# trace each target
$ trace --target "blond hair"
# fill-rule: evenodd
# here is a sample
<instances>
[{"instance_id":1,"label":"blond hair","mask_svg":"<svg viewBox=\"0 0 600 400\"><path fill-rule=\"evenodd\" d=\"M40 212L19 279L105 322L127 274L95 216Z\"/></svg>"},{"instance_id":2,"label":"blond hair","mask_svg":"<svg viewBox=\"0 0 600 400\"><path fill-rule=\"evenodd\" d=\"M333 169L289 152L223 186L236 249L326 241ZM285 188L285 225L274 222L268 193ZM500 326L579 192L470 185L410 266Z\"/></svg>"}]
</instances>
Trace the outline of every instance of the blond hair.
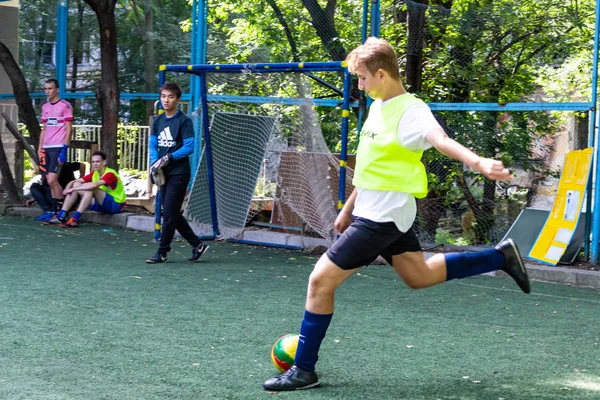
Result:
<instances>
[{"instance_id":1,"label":"blond hair","mask_svg":"<svg viewBox=\"0 0 600 400\"><path fill-rule=\"evenodd\" d=\"M355 73L356 69L364 65L373 76L379 69L383 69L394 79L400 79L399 67L397 57L391 45L385 40L374 37L369 37L363 45L359 46L349 53L346 59L350 73Z\"/></svg>"}]
</instances>

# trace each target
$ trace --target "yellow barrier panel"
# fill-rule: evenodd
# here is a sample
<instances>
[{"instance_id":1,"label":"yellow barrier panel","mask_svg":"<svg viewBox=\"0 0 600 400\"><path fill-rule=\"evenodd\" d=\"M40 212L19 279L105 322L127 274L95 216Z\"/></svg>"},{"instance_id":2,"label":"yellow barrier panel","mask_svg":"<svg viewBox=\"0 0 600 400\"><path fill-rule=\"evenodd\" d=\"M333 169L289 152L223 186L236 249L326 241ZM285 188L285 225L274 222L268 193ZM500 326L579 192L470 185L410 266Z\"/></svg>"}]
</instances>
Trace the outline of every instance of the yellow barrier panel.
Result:
<instances>
[{"instance_id":1,"label":"yellow barrier panel","mask_svg":"<svg viewBox=\"0 0 600 400\"><path fill-rule=\"evenodd\" d=\"M579 219L591 165L593 148L572 151L567 154L553 207L549 216L528 256L530 258L547 264L556 265L564 253L575 231Z\"/></svg>"}]
</instances>

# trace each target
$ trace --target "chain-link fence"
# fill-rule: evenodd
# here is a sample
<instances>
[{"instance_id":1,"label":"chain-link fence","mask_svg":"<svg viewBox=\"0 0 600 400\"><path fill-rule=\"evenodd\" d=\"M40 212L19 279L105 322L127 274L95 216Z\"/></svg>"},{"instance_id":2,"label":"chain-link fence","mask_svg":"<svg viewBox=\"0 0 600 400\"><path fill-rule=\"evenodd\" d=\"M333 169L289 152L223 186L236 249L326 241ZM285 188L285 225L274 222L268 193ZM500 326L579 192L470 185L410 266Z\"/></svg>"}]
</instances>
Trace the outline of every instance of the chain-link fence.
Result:
<instances>
[{"instance_id":1,"label":"chain-link fence","mask_svg":"<svg viewBox=\"0 0 600 400\"><path fill-rule=\"evenodd\" d=\"M595 1L588 0L566 3L541 0L455 1L383 0L380 6L379 34L396 48L406 88L433 106L436 118L449 135L482 156L501 160L514 171L516 179L506 183L492 182L433 150L426 152L424 158L430 181L428 197L419 201L418 229L423 243L449 243L459 245L487 245L499 242L523 207L551 208L565 155L568 151L588 147L588 113L567 110L585 110L583 106L572 105L591 101L591 76L593 40L595 25ZM273 1L237 4L235 9L222 4L211 9L209 32L208 58L228 62L255 62L313 60L340 60L360 42L364 3L360 1L332 2L305 0L293 7L286 7L287 1ZM328 128L322 130L331 149L339 145L339 137L327 136ZM333 125L321 109L323 123ZM356 143L356 129L349 143ZM331 125L331 132L340 131Z\"/></svg>"},{"instance_id":2,"label":"chain-link fence","mask_svg":"<svg viewBox=\"0 0 600 400\"><path fill-rule=\"evenodd\" d=\"M489 180L465 168L462 163L453 161L433 150L425 151L424 158L430 183L428 196L418 201L419 207L417 225L421 240L425 243L443 243L462 246L495 244L501 240L523 208L529 207L551 210L566 154L570 150L587 147L588 120L572 112L516 112L436 111L434 115L450 136L482 156L502 159L514 175L515 180L503 182Z\"/></svg>"},{"instance_id":3,"label":"chain-link fence","mask_svg":"<svg viewBox=\"0 0 600 400\"><path fill-rule=\"evenodd\" d=\"M539 1L511 1L471 1L444 3L417 1L398 1L381 3L381 36L394 45L399 56L407 88L432 105L437 119L449 135L482 156L501 160L514 171L516 179L507 183L489 181L434 151L426 152L424 158L430 179L430 190L427 198L419 201L418 229L423 242L463 245L482 245L498 243L524 207L551 209L565 156L568 151L588 147L588 113L561 111L565 103L582 103L591 101L591 73L595 2L589 1L568 4ZM509 103L508 111L498 111L503 107L481 107L479 103L501 105Z\"/></svg>"},{"instance_id":4,"label":"chain-link fence","mask_svg":"<svg viewBox=\"0 0 600 400\"><path fill-rule=\"evenodd\" d=\"M211 1L208 8L207 59L213 63L243 63L341 60L360 43L364 24L379 26L380 35L396 48L406 87L432 106L436 117L449 135L483 156L501 159L517 174L512 183L490 182L431 150L424 157L430 180L430 190L427 198L421 200L417 224L422 241L479 245L497 243L523 206L550 209L566 151L587 147L588 140L588 116L585 107L573 105L592 101L591 76L595 24L595 0L560 2L549 0L461 0L445 1L423 0L380 0L380 20L372 21L364 15L365 1L270 0L259 2ZM21 44L23 65L33 78L27 78L40 90L44 78L53 74L53 42L56 35L51 17L44 19L27 18L21 25ZM94 16L88 12L70 13L71 25L83 32L78 78L74 80L72 69L68 69L72 81L80 84L97 79L97 74L86 78L82 64L97 62L97 33L89 28ZM176 64L187 62L190 34L173 33L166 23L160 25L154 38L161 38L161 63ZM331 107L317 107L318 119L329 150L339 151L339 121ZM142 73L135 61L144 57L129 57L122 64L125 88L141 88ZM130 34L143 26L121 24L121 45L131 55L144 48L143 38ZM351 119L350 152L354 152L358 129L356 108ZM187 5L178 3L173 13L163 15L164 21L176 22ZM34 7L39 2L28 1L23 6ZM339 77L328 84L339 87ZM353 88L354 101L359 99L358 91ZM87 107L84 114L91 115L93 108ZM482 102L497 107L481 107ZM40 29L43 23L49 24L46 30Z\"/></svg>"}]
</instances>

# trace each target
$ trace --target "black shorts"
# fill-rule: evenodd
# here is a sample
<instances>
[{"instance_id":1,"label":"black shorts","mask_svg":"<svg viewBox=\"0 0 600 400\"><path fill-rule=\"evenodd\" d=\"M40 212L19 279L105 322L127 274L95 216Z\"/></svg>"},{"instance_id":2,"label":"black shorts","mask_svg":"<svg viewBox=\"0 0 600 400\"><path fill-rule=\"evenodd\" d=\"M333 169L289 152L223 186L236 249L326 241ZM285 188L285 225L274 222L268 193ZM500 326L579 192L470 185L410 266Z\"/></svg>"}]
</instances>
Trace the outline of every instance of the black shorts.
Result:
<instances>
[{"instance_id":1,"label":"black shorts","mask_svg":"<svg viewBox=\"0 0 600 400\"><path fill-rule=\"evenodd\" d=\"M44 173L54 173L58 174L60 169L59 158L62 148L56 148L43 148L41 151L40 166L40 170Z\"/></svg>"},{"instance_id":2,"label":"black shorts","mask_svg":"<svg viewBox=\"0 0 600 400\"><path fill-rule=\"evenodd\" d=\"M412 227L405 233L399 231L394 222L387 222L381 223L358 217L355 217L353 222L343 234L330 248L326 253L331 261L344 270L350 270L371 264L380 254L391 266L393 255L398 255L407 252L416 252L422 250L417 237Z\"/></svg>"}]
</instances>

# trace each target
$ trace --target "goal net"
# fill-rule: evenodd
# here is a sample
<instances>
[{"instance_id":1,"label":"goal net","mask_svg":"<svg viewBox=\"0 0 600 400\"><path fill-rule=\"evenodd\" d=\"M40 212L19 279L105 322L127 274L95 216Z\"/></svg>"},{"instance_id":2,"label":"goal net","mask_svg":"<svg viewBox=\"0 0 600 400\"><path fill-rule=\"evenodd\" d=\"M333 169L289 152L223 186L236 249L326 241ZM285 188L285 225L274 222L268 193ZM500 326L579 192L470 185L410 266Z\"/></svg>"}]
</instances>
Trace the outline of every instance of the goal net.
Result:
<instances>
[{"instance_id":1,"label":"goal net","mask_svg":"<svg viewBox=\"0 0 600 400\"><path fill-rule=\"evenodd\" d=\"M205 121L209 121L210 149L203 140L203 150L196 172L186 209L188 218L200 226L202 235L212 236L218 227L218 233L226 238L241 238L250 221L257 216L259 224L331 240L335 237L333 226L338 210L340 161L328 148L342 139L342 97L324 81L343 83L341 72L321 72L318 76L292 72L272 73L246 71L238 73L206 73L206 87L207 117L203 115L202 106L196 112L203 130ZM337 101L320 102L315 97L332 95L341 98ZM351 182L352 170L346 169L347 182ZM343 191L350 193L350 186ZM330 137L329 144L324 137Z\"/></svg>"}]
</instances>

